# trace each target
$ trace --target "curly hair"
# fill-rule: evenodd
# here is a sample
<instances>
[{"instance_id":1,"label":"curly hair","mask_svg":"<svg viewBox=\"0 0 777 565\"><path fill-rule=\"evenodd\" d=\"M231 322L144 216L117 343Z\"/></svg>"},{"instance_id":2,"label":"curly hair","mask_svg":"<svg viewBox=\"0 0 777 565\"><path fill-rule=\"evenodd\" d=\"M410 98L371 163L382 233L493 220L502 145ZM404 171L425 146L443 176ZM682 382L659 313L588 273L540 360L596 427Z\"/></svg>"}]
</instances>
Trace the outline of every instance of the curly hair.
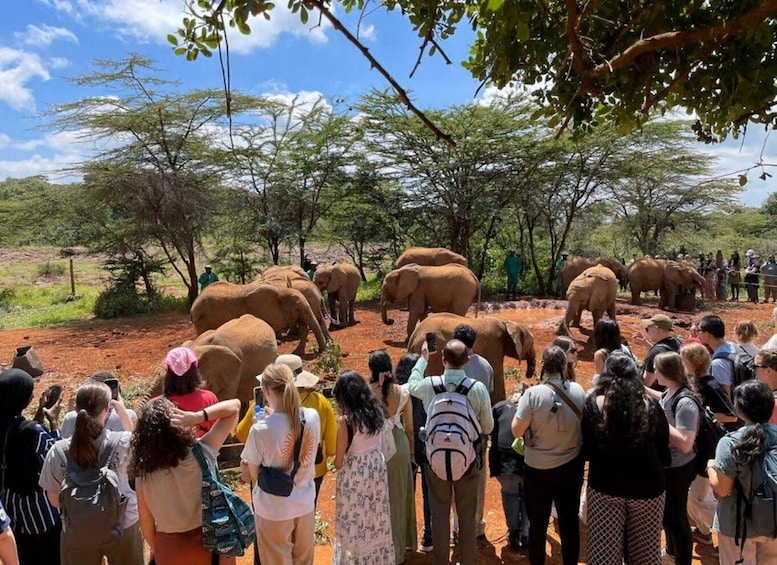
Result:
<instances>
[{"instance_id":1,"label":"curly hair","mask_svg":"<svg viewBox=\"0 0 777 565\"><path fill-rule=\"evenodd\" d=\"M382 428L385 421L384 410L378 400L372 393L365 380L357 371L346 371L339 376L333 388L333 395L342 413L349 425L356 424L358 430L369 435L377 434Z\"/></svg>"},{"instance_id":2,"label":"curly hair","mask_svg":"<svg viewBox=\"0 0 777 565\"><path fill-rule=\"evenodd\" d=\"M597 394L602 394L604 399L599 427L608 446L616 448L628 448L647 443L651 433L651 420L643 384L636 364L632 357L619 350L614 350L607 358Z\"/></svg>"},{"instance_id":3,"label":"curly hair","mask_svg":"<svg viewBox=\"0 0 777 565\"><path fill-rule=\"evenodd\" d=\"M747 466L764 455L766 448L766 440L764 424L768 423L774 408L774 398L773 393L765 383L753 379L742 383L734 389L734 404L736 411L746 422L745 431L737 443L733 446L732 451L738 463Z\"/></svg>"},{"instance_id":4,"label":"curly hair","mask_svg":"<svg viewBox=\"0 0 777 565\"><path fill-rule=\"evenodd\" d=\"M417 353L404 353L397 364L395 371L395 377L397 384L403 385L408 382L412 372L412 370L420 357Z\"/></svg>"},{"instance_id":5,"label":"curly hair","mask_svg":"<svg viewBox=\"0 0 777 565\"><path fill-rule=\"evenodd\" d=\"M174 468L184 459L195 442L195 435L192 428L174 426L171 421L172 410L175 408L174 403L163 397L154 400L145 406L138 419L135 431L132 438L132 458L131 467L135 477L141 477L161 469Z\"/></svg>"}]
</instances>

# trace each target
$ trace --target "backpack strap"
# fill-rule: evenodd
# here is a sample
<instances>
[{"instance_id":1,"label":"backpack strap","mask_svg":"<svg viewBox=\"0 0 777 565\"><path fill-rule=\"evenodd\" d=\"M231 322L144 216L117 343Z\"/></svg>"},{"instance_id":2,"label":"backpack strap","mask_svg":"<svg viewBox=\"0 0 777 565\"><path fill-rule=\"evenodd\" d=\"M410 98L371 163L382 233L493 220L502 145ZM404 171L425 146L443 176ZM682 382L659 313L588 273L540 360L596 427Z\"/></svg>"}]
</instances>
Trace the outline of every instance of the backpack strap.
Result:
<instances>
[{"instance_id":1,"label":"backpack strap","mask_svg":"<svg viewBox=\"0 0 777 565\"><path fill-rule=\"evenodd\" d=\"M191 451L197 461L199 465L204 479L210 481L214 480L214 476L212 471L210 467L205 459L202 447L199 442L200 441L195 441L194 445L192 446Z\"/></svg>"},{"instance_id":2,"label":"backpack strap","mask_svg":"<svg viewBox=\"0 0 777 565\"><path fill-rule=\"evenodd\" d=\"M300 455L302 440L304 435L305 427L306 422L303 409L300 407L300 433L295 443L293 467L292 471L290 475L293 480L299 468L300 464Z\"/></svg>"},{"instance_id":3,"label":"backpack strap","mask_svg":"<svg viewBox=\"0 0 777 565\"><path fill-rule=\"evenodd\" d=\"M469 377L465 377L456 387L455 392L462 395L466 397L474 385L475 381Z\"/></svg>"},{"instance_id":4,"label":"backpack strap","mask_svg":"<svg viewBox=\"0 0 777 565\"><path fill-rule=\"evenodd\" d=\"M573 412L579 420L583 419L581 410L569 397L563 389L554 383L548 380L543 384L545 384L555 391L555 392L561 399Z\"/></svg>"},{"instance_id":5,"label":"backpack strap","mask_svg":"<svg viewBox=\"0 0 777 565\"><path fill-rule=\"evenodd\" d=\"M443 378L440 376L433 376L429 379L431 379L431 383L434 391L436 395L444 393L448 391L446 390Z\"/></svg>"},{"instance_id":6,"label":"backpack strap","mask_svg":"<svg viewBox=\"0 0 777 565\"><path fill-rule=\"evenodd\" d=\"M107 466L121 442L121 437L119 433L109 433L106 445L101 449L96 466L91 468L101 469ZM82 469L70 455L70 441L68 441L67 449L63 449L66 460L66 466L67 472L75 471L76 472Z\"/></svg>"}]
</instances>

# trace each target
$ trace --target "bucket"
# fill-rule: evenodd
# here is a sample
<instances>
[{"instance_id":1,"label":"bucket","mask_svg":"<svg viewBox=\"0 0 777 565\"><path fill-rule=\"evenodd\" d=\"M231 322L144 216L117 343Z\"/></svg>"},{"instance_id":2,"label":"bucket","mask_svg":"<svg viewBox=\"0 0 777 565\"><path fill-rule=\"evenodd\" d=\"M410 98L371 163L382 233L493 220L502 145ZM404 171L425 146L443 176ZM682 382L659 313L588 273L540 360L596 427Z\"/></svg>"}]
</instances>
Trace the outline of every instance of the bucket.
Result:
<instances>
[{"instance_id":1,"label":"bucket","mask_svg":"<svg viewBox=\"0 0 777 565\"><path fill-rule=\"evenodd\" d=\"M22 346L17 348L12 363L12 367L23 370L35 378L41 376L44 371L40 360L33 346L27 345L29 346Z\"/></svg>"}]
</instances>

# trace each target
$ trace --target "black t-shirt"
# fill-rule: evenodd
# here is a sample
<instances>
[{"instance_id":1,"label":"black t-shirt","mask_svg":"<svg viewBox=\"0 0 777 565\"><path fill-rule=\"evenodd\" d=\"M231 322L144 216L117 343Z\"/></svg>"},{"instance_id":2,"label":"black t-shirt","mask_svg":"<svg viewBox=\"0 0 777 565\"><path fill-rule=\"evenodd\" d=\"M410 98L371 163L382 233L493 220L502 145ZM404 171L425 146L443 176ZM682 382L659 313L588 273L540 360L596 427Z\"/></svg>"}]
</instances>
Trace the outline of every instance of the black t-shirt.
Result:
<instances>
[{"instance_id":1,"label":"black t-shirt","mask_svg":"<svg viewBox=\"0 0 777 565\"><path fill-rule=\"evenodd\" d=\"M677 338L673 336L668 337L658 341L649 351L644 361L643 367L645 372L651 373L655 372L654 363L655 358L658 354L671 351L678 353L683 343Z\"/></svg>"},{"instance_id":2,"label":"black t-shirt","mask_svg":"<svg viewBox=\"0 0 777 565\"><path fill-rule=\"evenodd\" d=\"M648 435L643 442L625 447L609 446L604 431L600 429L603 416L597 405L596 396L592 394L587 398L582 417L582 437L584 457L590 461L588 483L590 487L603 494L622 498L637 499L654 498L661 495L665 490L665 466L669 465L671 458L669 447L669 429L666 417L657 402L650 400L648 414L650 421Z\"/></svg>"},{"instance_id":3,"label":"black t-shirt","mask_svg":"<svg viewBox=\"0 0 777 565\"><path fill-rule=\"evenodd\" d=\"M489 452L489 463L490 473L492 477L508 475L523 475L524 465L524 457L515 452L511 447L514 440L512 429L512 422L518 405L508 399L497 403L493 408L494 427L491 436L491 446Z\"/></svg>"}]
</instances>

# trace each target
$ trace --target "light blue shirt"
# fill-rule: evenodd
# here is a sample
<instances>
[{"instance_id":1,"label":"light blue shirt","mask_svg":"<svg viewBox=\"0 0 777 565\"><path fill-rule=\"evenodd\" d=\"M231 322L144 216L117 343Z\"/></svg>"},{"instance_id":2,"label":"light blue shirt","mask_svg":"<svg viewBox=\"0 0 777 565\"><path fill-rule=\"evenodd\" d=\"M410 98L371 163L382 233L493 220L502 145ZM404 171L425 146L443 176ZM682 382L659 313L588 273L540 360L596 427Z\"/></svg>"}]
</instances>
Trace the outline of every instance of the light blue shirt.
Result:
<instances>
[{"instance_id":1,"label":"light blue shirt","mask_svg":"<svg viewBox=\"0 0 777 565\"><path fill-rule=\"evenodd\" d=\"M726 358L715 359L714 356L732 354L736 353L736 346L730 342L725 342L714 351L710 369L710 373L720 385L733 387L733 363Z\"/></svg>"},{"instance_id":2,"label":"light blue shirt","mask_svg":"<svg viewBox=\"0 0 777 565\"><path fill-rule=\"evenodd\" d=\"M475 381L467 396L479 421L482 433L488 435L493 430L494 424L489 392L483 383ZM410 395L421 400L427 413L432 400L436 395L430 378L423 378L427 365L427 360L420 356L413 369L408 382ZM453 392L467 375L462 369L446 369L442 376L447 390Z\"/></svg>"}]
</instances>

